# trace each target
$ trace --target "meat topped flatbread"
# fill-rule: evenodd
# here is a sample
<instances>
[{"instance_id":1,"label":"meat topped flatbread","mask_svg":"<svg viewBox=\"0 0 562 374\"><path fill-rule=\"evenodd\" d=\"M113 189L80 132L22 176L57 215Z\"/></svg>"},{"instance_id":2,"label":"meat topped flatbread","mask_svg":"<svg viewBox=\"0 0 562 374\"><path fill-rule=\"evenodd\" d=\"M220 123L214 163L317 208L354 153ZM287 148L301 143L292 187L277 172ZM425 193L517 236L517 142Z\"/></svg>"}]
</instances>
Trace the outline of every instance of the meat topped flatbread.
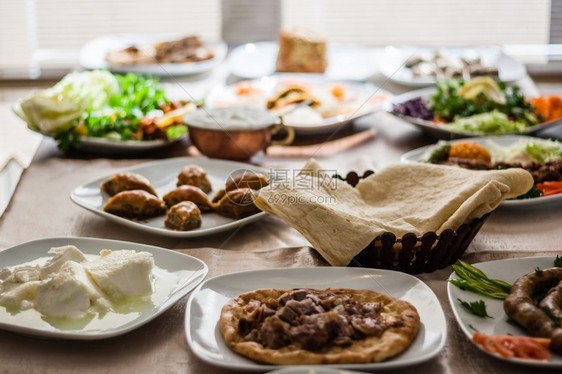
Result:
<instances>
[{"instance_id":1,"label":"meat topped flatbread","mask_svg":"<svg viewBox=\"0 0 562 374\"><path fill-rule=\"evenodd\" d=\"M333 364L379 362L402 352L410 345L419 330L420 320L416 308L408 302L369 290L360 290L331 288L323 290L309 289L279 290L275 289L261 289L246 293L230 301L222 308L219 326L228 347L238 353L260 362L284 365L315 364Z\"/></svg>"}]
</instances>

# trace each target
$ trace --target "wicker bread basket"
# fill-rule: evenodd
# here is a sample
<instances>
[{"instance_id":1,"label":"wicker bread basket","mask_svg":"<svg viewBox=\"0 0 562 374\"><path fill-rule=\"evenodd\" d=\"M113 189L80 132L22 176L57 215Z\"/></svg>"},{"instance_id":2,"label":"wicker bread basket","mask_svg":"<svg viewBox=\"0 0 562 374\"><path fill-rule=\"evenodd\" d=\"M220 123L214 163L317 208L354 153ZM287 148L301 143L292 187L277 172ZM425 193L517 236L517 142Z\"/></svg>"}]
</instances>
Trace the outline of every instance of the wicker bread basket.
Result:
<instances>
[{"instance_id":1,"label":"wicker bread basket","mask_svg":"<svg viewBox=\"0 0 562 374\"><path fill-rule=\"evenodd\" d=\"M427 232L420 236L412 233L408 233L398 238L392 232L386 232L376 238L356 256L352 260L347 266L389 269L414 274L434 271L448 266L455 263L462 255L489 215L489 213L467 224L463 224L456 230L446 229L438 235L434 232ZM361 177L355 172L348 173L345 178L338 175L333 176L344 181L355 187L359 181L371 175L373 171L368 170Z\"/></svg>"}]
</instances>

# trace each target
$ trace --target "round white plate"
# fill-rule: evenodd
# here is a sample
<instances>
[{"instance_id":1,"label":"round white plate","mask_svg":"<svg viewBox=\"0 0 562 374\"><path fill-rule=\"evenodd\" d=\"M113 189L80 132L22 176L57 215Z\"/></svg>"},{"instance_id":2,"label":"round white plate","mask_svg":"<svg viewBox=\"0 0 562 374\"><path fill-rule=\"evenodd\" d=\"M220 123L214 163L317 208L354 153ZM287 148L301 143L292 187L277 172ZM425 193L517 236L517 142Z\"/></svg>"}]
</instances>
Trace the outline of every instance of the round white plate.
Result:
<instances>
[{"instance_id":1,"label":"round white plate","mask_svg":"<svg viewBox=\"0 0 562 374\"><path fill-rule=\"evenodd\" d=\"M108 69L115 73L125 73L129 72L164 77L168 76L189 75L196 74L208 71L219 65L225 59L227 52L227 47L224 42L214 43L204 42L204 45L210 48L214 51L214 57L208 60L197 62L153 64L141 65L128 65L122 66L110 65L105 59L106 54L110 51L123 49L133 45L142 46L148 43L177 39L181 37L176 35L151 35L129 34L124 34L120 35L109 35L94 39L85 44L80 52L79 58L79 62L82 67L86 69Z\"/></svg>"},{"instance_id":2,"label":"round white plate","mask_svg":"<svg viewBox=\"0 0 562 374\"><path fill-rule=\"evenodd\" d=\"M403 65L407 59L413 55L432 55L437 48L400 46L387 46L378 60L381 73L390 80L403 85L414 87L421 87L435 84L435 77L431 76L414 76L411 70ZM483 65L497 68L499 73L499 79L505 82L512 82L523 78L526 74L526 68L522 63L512 57L507 55L499 47L475 47L471 48L459 47L444 48L452 57L460 57L469 53L478 55L481 59Z\"/></svg>"},{"instance_id":3,"label":"round white plate","mask_svg":"<svg viewBox=\"0 0 562 374\"><path fill-rule=\"evenodd\" d=\"M519 335L528 335L525 330L509 322L508 318L503 309L503 300L494 299L470 292L462 290L448 282L447 287L448 298L455 317L465 335L472 343L472 335L476 331L489 335L500 335L504 334ZM474 264L474 266L483 271L488 277L512 283L519 277L534 271L538 267L542 269L553 267L554 257L528 257L530 258L509 259L485 262ZM544 362L514 358L510 359L486 352L479 345L474 344L484 352L497 358L517 364L521 364L545 368L562 368L562 356L552 353L552 362ZM484 318L478 317L466 311L460 304L457 299L469 302L483 300L486 305L487 312L492 318ZM458 278L454 271L449 278Z\"/></svg>"},{"instance_id":4,"label":"round white plate","mask_svg":"<svg viewBox=\"0 0 562 374\"><path fill-rule=\"evenodd\" d=\"M274 95L276 86L285 83L289 84L294 83L310 87L312 89L326 87L327 92L332 85L343 85L346 89L346 96L354 98L342 105L352 109L348 114L343 114L328 118L324 118L320 123L302 123L285 121L285 125L293 128L299 134L307 134L331 131L349 124L354 120L370 114L382 108L393 95L369 83L328 79L321 75L307 74L281 73L270 76L265 76L259 79L245 81L262 92L256 96L260 100L244 101L244 105L254 106L265 109L265 100ZM205 99L206 106L211 108L218 107L242 105L241 99L237 95L235 89L245 82L241 82L226 86L216 86Z\"/></svg>"},{"instance_id":5,"label":"round white plate","mask_svg":"<svg viewBox=\"0 0 562 374\"><path fill-rule=\"evenodd\" d=\"M188 138L187 133L177 138L169 140L162 140L164 139L137 141L132 140L122 141L112 140L104 138L88 137L80 137L80 147L76 150L88 153L104 155L118 155L137 154L166 147L176 143L177 142ZM19 117L27 123L27 119L21 108L19 103L15 103L12 107L13 112ZM53 138L53 135L37 131L27 126L31 130L37 132L44 136Z\"/></svg>"},{"instance_id":6,"label":"round white plate","mask_svg":"<svg viewBox=\"0 0 562 374\"><path fill-rule=\"evenodd\" d=\"M300 367L288 367L266 372L269 374L363 374L367 372L363 372L344 370L340 370L336 368L331 368L315 366L311 367L302 366Z\"/></svg>"},{"instance_id":7,"label":"round white plate","mask_svg":"<svg viewBox=\"0 0 562 374\"><path fill-rule=\"evenodd\" d=\"M466 137L484 136L487 134L481 133L475 133L450 130L447 125L441 124L435 124L434 122L417 118L406 116L401 116L393 113L393 109L394 105L403 103L417 97L427 99L437 92L437 87L429 87L411 91L395 97L384 103L384 110L394 116L414 125L431 136L440 139L452 139ZM548 128L558 125L562 123L562 118L536 124L527 128L523 135L533 135Z\"/></svg>"},{"instance_id":8,"label":"round white plate","mask_svg":"<svg viewBox=\"0 0 562 374\"><path fill-rule=\"evenodd\" d=\"M376 60L374 51L368 48L356 45L348 45L327 43L327 52L328 66L323 76L328 79L343 80L365 80L372 76L376 71ZM229 55L228 59L232 74L242 78L249 79L270 75L276 72L276 62L278 50L278 44L275 42L258 42L243 44L233 49Z\"/></svg>"},{"instance_id":9,"label":"round white plate","mask_svg":"<svg viewBox=\"0 0 562 374\"><path fill-rule=\"evenodd\" d=\"M412 303L420 314L421 324L418 334L410 346L401 354L384 362L360 364L327 365L323 367L365 370L399 368L418 364L436 356L444 345L447 328L445 318L437 297L425 283L410 275L400 272L376 269L333 267L316 267L314 268L286 268L250 271L227 274L207 280L198 287L189 298L186 309L185 326L187 340L193 352L200 358L210 364L234 370L255 371L273 370L280 367L255 362L236 353L227 347L219 330L218 325L221 309L228 300L246 292L261 288L289 289L294 288L311 288L322 289L331 287L374 290Z\"/></svg>"},{"instance_id":10,"label":"round white plate","mask_svg":"<svg viewBox=\"0 0 562 374\"><path fill-rule=\"evenodd\" d=\"M44 257L54 256L47 253L50 248L68 245L76 245L84 254L97 255L103 249L117 250L126 249L151 253L156 267L154 271L159 277L155 283L155 291L151 298L154 305L142 310L125 314L109 313L102 318L94 317L81 328L63 329L50 324L41 317L40 313L32 309L14 314L7 312L5 308L0 305L0 328L14 332L46 338L85 340L103 339L120 335L142 326L157 317L190 292L206 276L208 269L204 262L194 257L177 252L153 246L122 241L89 238L62 237L41 239L25 243L0 251L0 261L1 267L17 265Z\"/></svg>"},{"instance_id":11,"label":"round white plate","mask_svg":"<svg viewBox=\"0 0 562 374\"><path fill-rule=\"evenodd\" d=\"M223 187L228 177L236 171L249 170L267 175L267 171L248 164L223 160L200 158L179 157L144 163L115 172L78 187L72 191L70 197L72 201L83 208L114 222L136 230L170 237L187 238L204 236L230 230L262 218L267 214L262 212L237 220L221 216L215 213L202 213L202 227L189 231L176 231L168 229L164 226L164 215L140 221L134 221L104 212L103 207L109 199L108 195L100 189L100 184L113 175L123 172L134 172L142 175L149 180L160 198L165 194L176 188L177 176L184 167L191 164L197 165L205 170L213 188L210 198Z\"/></svg>"},{"instance_id":12,"label":"round white plate","mask_svg":"<svg viewBox=\"0 0 562 374\"><path fill-rule=\"evenodd\" d=\"M516 200L505 200L501 202L500 206L505 207L528 207L544 205L550 205L562 202L562 194L557 194L557 195L535 198ZM513 135L506 135L504 136L496 136L478 137L470 138L470 141L486 146L491 141L501 146L506 147L510 146L521 140L533 140L537 138L527 136ZM419 162L437 145L433 144L415 149L402 155L400 161L404 163L412 163ZM467 139L458 139L450 142L455 143L460 141L464 141Z\"/></svg>"}]
</instances>

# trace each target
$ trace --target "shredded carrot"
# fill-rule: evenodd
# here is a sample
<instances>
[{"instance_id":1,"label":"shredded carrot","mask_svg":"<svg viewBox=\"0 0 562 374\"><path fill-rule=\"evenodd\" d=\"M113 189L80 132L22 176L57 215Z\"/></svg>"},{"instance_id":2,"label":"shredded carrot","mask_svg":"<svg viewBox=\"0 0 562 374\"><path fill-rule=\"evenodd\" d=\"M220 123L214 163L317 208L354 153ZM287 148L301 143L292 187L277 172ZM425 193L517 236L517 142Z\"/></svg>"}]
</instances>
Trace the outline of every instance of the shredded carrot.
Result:
<instances>
[{"instance_id":1,"label":"shredded carrot","mask_svg":"<svg viewBox=\"0 0 562 374\"><path fill-rule=\"evenodd\" d=\"M500 335L490 336L476 331L473 336L472 340L476 343L482 346L485 351L492 353L496 353L503 357L509 358L513 357L545 361L551 361L551 356L548 350L551 340L544 338L537 338L522 336Z\"/></svg>"},{"instance_id":2,"label":"shredded carrot","mask_svg":"<svg viewBox=\"0 0 562 374\"><path fill-rule=\"evenodd\" d=\"M543 192L543 195L541 196L550 196L562 193L562 188L558 189L554 189Z\"/></svg>"},{"instance_id":3,"label":"shredded carrot","mask_svg":"<svg viewBox=\"0 0 562 374\"><path fill-rule=\"evenodd\" d=\"M562 193L562 181L547 181L545 182L539 183L536 185L538 189L542 191L543 192L543 196L549 196L557 194Z\"/></svg>"},{"instance_id":4,"label":"shredded carrot","mask_svg":"<svg viewBox=\"0 0 562 374\"><path fill-rule=\"evenodd\" d=\"M560 118L562 117L562 97L555 95L551 95L549 96L540 96L530 99L530 103L535 107L535 114L541 117L544 121L548 121Z\"/></svg>"},{"instance_id":5,"label":"shredded carrot","mask_svg":"<svg viewBox=\"0 0 562 374\"><path fill-rule=\"evenodd\" d=\"M550 115L551 119L556 119L562 117L562 99L558 96L554 95L550 95L548 99L548 103L550 108Z\"/></svg>"},{"instance_id":6,"label":"shredded carrot","mask_svg":"<svg viewBox=\"0 0 562 374\"><path fill-rule=\"evenodd\" d=\"M562 181L544 181L546 182L538 183L537 186L540 189L547 189L558 188L562 188Z\"/></svg>"}]
</instances>

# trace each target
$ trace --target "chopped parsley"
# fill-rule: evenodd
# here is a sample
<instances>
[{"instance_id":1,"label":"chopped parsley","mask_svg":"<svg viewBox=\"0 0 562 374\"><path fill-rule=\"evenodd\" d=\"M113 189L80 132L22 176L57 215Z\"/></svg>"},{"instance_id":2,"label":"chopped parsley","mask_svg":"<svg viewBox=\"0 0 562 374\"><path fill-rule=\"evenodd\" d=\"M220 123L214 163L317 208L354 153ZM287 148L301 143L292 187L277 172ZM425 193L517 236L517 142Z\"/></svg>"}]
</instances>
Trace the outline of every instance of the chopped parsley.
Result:
<instances>
[{"instance_id":1,"label":"chopped parsley","mask_svg":"<svg viewBox=\"0 0 562 374\"><path fill-rule=\"evenodd\" d=\"M470 303L462 300L461 299L457 299L463 308L469 312L477 316L484 318L494 318L487 314L486 305L484 301L482 300L475 301Z\"/></svg>"}]
</instances>

